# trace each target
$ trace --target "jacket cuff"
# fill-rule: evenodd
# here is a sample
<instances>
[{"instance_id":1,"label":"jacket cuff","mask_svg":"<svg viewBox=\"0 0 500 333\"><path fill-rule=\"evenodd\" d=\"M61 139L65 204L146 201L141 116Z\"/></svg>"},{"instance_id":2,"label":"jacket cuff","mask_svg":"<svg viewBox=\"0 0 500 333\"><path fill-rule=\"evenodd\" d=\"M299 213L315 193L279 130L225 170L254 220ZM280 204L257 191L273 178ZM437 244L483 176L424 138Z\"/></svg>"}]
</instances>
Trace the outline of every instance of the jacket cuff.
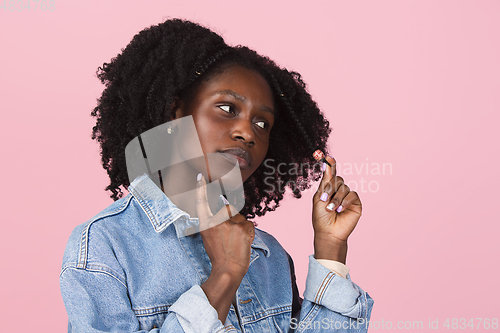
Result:
<instances>
[{"instance_id":1,"label":"jacket cuff","mask_svg":"<svg viewBox=\"0 0 500 333\"><path fill-rule=\"evenodd\" d=\"M211 332L215 332L219 330L223 331L224 327L218 317L218 313L210 304L204 292L199 285L195 285L180 296L174 304L169 308L169 312L173 312L175 313L180 324L186 333Z\"/></svg>"},{"instance_id":2,"label":"jacket cuff","mask_svg":"<svg viewBox=\"0 0 500 333\"><path fill-rule=\"evenodd\" d=\"M306 283L306 288L304 292L304 298L311 302L321 305L333 311L352 318L366 318L368 305L366 293L361 288L350 281L350 275L345 279L334 273L322 265L311 255L309 258L309 268Z\"/></svg>"},{"instance_id":3,"label":"jacket cuff","mask_svg":"<svg viewBox=\"0 0 500 333\"><path fill-rule=\"evenodd\" d=\"M334 273L335 273L343 277L343 278L347 278L347 276L349 272L349 268L344 264L338 261L323 259L316 259L320 264L327 268Z\"/></svg>"}]
</instances>

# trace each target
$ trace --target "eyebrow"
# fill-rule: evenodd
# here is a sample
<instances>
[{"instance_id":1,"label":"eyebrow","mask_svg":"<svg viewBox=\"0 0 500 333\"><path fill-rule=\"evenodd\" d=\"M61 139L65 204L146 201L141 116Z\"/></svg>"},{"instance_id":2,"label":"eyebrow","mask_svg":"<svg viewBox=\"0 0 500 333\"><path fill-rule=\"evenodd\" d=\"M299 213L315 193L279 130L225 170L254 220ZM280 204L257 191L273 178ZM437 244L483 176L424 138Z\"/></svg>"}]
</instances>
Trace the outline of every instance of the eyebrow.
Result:
<instances>
[{"instance_id":1,"label":"eyebrow","mask_svg":"<svg viewBox=\"0 0 500 333\"><path fill-rule=\"evenodd\" d=\"M217 91L211 94L210 96L222 95L227 95L231 96L236 99L242 102L246 102L246 98L242 96L231 90L227 90L229 89L225 90ZM273 109L263 105L261 105L260 108L263 111L271 113L274 117L275 116L275 112Z\"/></svg>"}]
</instances>

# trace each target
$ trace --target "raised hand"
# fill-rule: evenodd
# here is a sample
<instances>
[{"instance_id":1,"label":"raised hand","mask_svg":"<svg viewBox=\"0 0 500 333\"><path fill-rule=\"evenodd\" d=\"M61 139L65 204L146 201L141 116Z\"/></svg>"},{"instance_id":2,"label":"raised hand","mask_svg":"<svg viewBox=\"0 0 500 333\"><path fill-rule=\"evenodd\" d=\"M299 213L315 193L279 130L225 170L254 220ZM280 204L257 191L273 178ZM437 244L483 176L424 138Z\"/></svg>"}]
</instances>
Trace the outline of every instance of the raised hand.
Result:
<instances>
[{"instance_id":1,"label":"raised hand","mask_svg":"<svg viewBox=\"0 0 500 333\"><path fill-rule=\"evenodd\" d=\"M336 175L336 162L333 158L328 156L326 159L331 165L326 167L319 187L313 198L313 204L312 221L315 234L314 238L315 256L316 259L327 259L339 261L345 263L347 251L347 239L357 225L362 212L362 206L358 194L350 189L344 182L343 178Z\"/></svg>"},{"instance_id":2,"label":"raised hand","mask_svg":"<svg viewBox=\"0 0 500 333\"><path fill-rule=\"evenodd\" d=\"M224 323L232 300L241 282L249 267L250 261L251 247L254 237L254 226L252 222L245 219L235 208L228 204L213 216L208 203L205 179L202 175L197 185L196 196L196 209L200 224L201 236L207 253L211 261L212 271L206 282L201 286L213 307L217 310L220 320Z\"/></svg>"}]
</instances>

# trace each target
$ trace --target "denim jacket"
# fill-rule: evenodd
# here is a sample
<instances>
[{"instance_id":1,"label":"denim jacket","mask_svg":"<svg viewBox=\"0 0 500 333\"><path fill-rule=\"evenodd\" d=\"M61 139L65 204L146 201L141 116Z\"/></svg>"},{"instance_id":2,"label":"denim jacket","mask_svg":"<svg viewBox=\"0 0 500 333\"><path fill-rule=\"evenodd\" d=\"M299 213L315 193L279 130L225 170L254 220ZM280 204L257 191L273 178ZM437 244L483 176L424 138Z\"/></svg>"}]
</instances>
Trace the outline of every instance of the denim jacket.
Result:
<instances>
[{"instance_id":1,"label":"denim jacket","mask_svg":"<svg viewBox=\"0 0 500 333\"><path fill-rule=\"evenodd\" d=\"M225 323L221 322L200 286L209 277L211 265L200 235L182 236L185 228L197 224L197 220L175 206L153 182L145 175L136 179L129 187L130 194L114 203L89 221L76 227L70 236L64 255L60 279L60 287L69 319L68 332L305 332L366 332L373 300L356 284L335 274L320 264L311 255L303 302L299 301L292 264L287 253L272 236L258 229L251 247L251 260L249 268L236 293L237 310L232 304Z\"/></svg>"}]
</instances>

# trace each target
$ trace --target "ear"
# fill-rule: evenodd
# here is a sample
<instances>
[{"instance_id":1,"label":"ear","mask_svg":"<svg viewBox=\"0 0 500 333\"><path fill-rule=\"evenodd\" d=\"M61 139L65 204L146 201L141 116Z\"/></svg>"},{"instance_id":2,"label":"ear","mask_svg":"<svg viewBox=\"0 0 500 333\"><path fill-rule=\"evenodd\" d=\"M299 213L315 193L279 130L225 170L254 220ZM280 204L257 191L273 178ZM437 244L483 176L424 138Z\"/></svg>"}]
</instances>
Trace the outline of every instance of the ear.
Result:
<instances>
[{"instance_id":1,"label":"ear","mask_svg":"<svg viewBox=\"0 0 500 333\"><path fill-rule=\"evenodd\" d=\"M176 119L178 119L184 116L184 104L180 98L176 97L173 103L172 103L169 108L167 104L165 107L165 114L169 114L171 115L171 119L166 119L166 121L170 121Z\"/></svg>"}]
</instances>

